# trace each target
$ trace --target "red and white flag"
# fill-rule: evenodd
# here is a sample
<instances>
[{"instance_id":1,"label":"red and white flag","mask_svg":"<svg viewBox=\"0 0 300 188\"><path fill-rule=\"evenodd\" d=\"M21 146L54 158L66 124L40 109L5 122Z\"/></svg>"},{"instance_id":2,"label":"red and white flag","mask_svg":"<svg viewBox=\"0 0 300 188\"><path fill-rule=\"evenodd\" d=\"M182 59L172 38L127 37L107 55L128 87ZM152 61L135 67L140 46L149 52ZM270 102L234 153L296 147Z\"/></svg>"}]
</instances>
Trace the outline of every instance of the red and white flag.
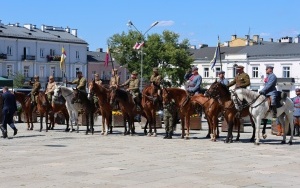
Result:
<instances>
[{"instance_id":1,"label":"red and white flag","mask_svg":"<svg viewBox=\"0 0 300 188\"><path fill-rule=\"evenodd\" d=\"M143 42L139 43L139 45L135 48L138 50L142 47L144 46L144 42Z\"/></svg>"},{"instance_id":2,"label":"red and white flag","mask_svg":"<svg viewBox=\"0 0 300 188\"><path fill-rule=\"evenodd\" d=\"M133 45L133 49L136 49L139 44L139 43L136 42L134 46Z\"/></svg>"}]
</instances>

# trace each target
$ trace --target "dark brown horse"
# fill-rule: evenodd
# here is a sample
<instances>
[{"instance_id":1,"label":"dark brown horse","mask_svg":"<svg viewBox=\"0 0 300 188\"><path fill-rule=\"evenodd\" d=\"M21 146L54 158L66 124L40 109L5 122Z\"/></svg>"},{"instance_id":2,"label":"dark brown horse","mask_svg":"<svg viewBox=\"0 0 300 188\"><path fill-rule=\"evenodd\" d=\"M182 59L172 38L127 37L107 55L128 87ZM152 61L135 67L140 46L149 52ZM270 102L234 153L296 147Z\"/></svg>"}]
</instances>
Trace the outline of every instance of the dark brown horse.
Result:
<instances>
[{"instance_id":1,"label":"dark brown horse","mask_svg":"<svg viewBox=\"0 0 300 188\"><path fill-rule=\"evenodd\" d=\"M69 119L70 119L67 108L66 109L65 101L61 99L59 100L61 101L57 100L52 101L51 105L52 107L52 111L54 114L61 113L63 114L66 120L66 127L65 131L67 132L70 131L69 124ZM50 117L51 119L51 116Z\"/></svg>"},{"instance_id":2,"label":"dark brown horse","mask_svg":"<svg viewBox=\"0 0 300 188\"><path fill-rule=\"evenodd\" d=\"M224 85L216 81L210 87L206 92L205 96L212 98L217 101L220 106L222 107L222 111L224 111L224 116L228 124L228 133L225 141L226 143L231 142L232 142L233 137L232 133L233 129L233 125L237 126L238 128L238 134L236 139L238 142L240 135L240 122L239 118L235 118L238 113L234 105L234 103L231 99L231 95L227 87ZM255 125L253 121L252 117L249 112L249 107L245 108L240 112L239 117L244 117L249 116L250 118L253 129L253 134L250 140L252 142L254 142L255 134Z\"/></svg>"},{"instance_id":3,"label":"dark brown horse","mask_svg":"<svg viewBox=\"0 0 300 188\"><path fill-rule=\"evenodd\" d=\"M148 136L152 136L151 135L155 136L157 135L156 124L156 113L159 109L159 107L158 100L154 100L157 99L157 88L153 85L152 84L150 85L145 87L142 92L142 99L141 104L146 117L148 123L146 123L146 125L149 124L149 131ZM145 135L147 132L147 126L145 126L144 131ZM154 133L152 133L152 128L154 129ZM153 96L153 93L155 93L155 96Z\"/></svg>"},{"instance_id":4,"label":"dark brown horse","mask_svg":"<svg viewBox=\"0 0 300 188\"><path fill-rule=\"evenodd\" d=\"M202 94L197 94L191 97L191 102L195 102L201 106L205 113L209 128L209 130L208 137L209 135L212 141L216 141L216 139L219 135L218 124L218 117L222 109L222 108L214 99L207 97Z\"/></svg>"},{"instance_id":5,"label":"dark brown horse","mask_svg":"<svg viewBox=\"0 0 300 188\"><path fill-rule=\"evenodd\" d=\"M179 111L179 116L181 120L182 131L181 138L182 138L186 137L188 140L189 136L190 124L190 117L195 111L195 107L192 103L189 95L185 90L178 88L163 88L163 95L162 93L163 99L163 103L170 103L171 100L174 99L175 103L176 106ZM185 136L185 126L187 130L187 134Z\"/></svg>"},{"instance_id":6,"label":"dark brown horse","mask_svg":"<svg viewBox=\"0 0 300 188\"><path fill-rule=\"evenodd\" d=\"M33 126L32 114L33 106L31 104L31 98L25 94L20 92L14 92L15 97L17 101L21 104L22 108L22 112L25 113L26 118L27 122L27 130L33 130L34 124Z\"/></svg>"},{"instance_id":7,"label":"dark brown horse","mask_svg":"<svg viewBox=\"0 0 300 188\"><path fill-rule=\"evenodd\" d=\"M134 117L138 114L137 111L136 106L130 93L127 92L121 89L113 88L111 89L110 98L110 105L112 106L116 103L114 102L118 102L124 119L124 129L125 127L124 135L130 134L131 135L135 133L134 121ZM128 131L127 129L126 122L128 122ZM141 111L143 110L142 108Z\"/></svg>"},{"instance_id":8,"label":"dark brown horse","mask_svg":"<svg viewBox=\"0 0 300 188\"><path fill-rule=\"evenodd\" d=\"M89 94L95 94L98 98L98 103L100 108L100 112L102 116L102 129L101 134L103 135L107 135L109 127L110 129L110 133L112 133L112 108L109 102L110 102L109 95L110 95L110 91L104 87L95 83L95 80L94 80L89 83Z\"/></svg>"}]
</instances>

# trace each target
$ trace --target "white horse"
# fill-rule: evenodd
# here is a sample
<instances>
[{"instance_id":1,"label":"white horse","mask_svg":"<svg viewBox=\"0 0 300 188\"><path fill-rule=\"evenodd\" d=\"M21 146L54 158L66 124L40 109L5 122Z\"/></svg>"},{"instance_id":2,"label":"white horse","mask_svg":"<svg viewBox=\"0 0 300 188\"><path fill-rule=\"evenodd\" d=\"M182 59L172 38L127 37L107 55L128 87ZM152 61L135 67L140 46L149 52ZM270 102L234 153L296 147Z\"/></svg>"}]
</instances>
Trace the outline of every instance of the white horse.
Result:
<instances>
[{"instance_id":1,"label":"white horse","mask_svg":"<svg viewBox=\"0 0 300 188\"><path fill-rule=\"evenodd\" d=\"M260 132L261 120L264 119L272 119L272 111L269 111L269 106L268 101L265 96L253 91L247 89L239 88L240 89L236 89L233 93L232 98L235 103L237 110L239 107L237 101L241 102L245 99L250 107L249 110L253 117L256 127L256 137L255 144L259 146L260 138ZM288 143L292 145L294 126L293 119L293 115L294 105L291 99L287 97L283 97L281 100L282 106L279 108L277 108L277 116L280 123L285 126L285 130L283 136L282 144L286 143L286 135L288 131L289 125L290 123L291 129L291 135L290 139Z\"/></svg>"},{"instance_id":2,"label":"white horse","mask_svg":"<svg viewBox=\"0 0 300 188\"><path fill-rule=\"evenodd\" d=\"M70 118L70 123L71 127L70 132L74 131L73 130L73 122L77 128L77 134L79 131L78 116L78 112L81 108L81 105L76 103L72 104L71 101L73 97L73 90L74 89L63 86L56 86L55 88L53 97L59 97L60 95L63 96L66 101L66 107L68 111Z\"/></svg>"}]
</instances>

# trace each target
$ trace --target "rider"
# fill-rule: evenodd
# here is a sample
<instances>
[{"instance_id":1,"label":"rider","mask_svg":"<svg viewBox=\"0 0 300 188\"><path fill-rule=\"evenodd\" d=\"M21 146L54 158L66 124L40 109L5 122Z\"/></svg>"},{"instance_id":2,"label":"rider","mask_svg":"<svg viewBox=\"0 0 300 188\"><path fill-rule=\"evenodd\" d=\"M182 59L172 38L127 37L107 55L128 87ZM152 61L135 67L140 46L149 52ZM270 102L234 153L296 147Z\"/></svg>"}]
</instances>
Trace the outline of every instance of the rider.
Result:
<instances>
[{"instance_id":1,"label":"rider","mask_svg":"<svg viewBox=\"0 0 300 188\"><path fill-rule=\"evenodd\" d=\"M95 83L99 85L102 85L102 81L101 81L98 73L97 73L93 76L95 76ZM99 102L99 100L97 96L95 95L94 94L93 98L95 106L98 110L99 106L98 100Z\"/></svg>"},{"instance_id":2,"label":"rider","mask_svg":"<svg viewBox=\"0 0 300 188\"><path fill-rule=\"evenodd\" d=\"M86 93L86 79L82 76L82 72L80 71L78 71L77 74L77 79L76 79L71 82L67 82L67 84L77 84L76 88L81 91L85 93ZM72 99L72 103L74 103L75 101L75 95ZM81 103L79 102L81 102L79 99L75 102Z\"/></svg>"},{"instance_id":3,"label":"rider","mask_svg":"<svg viewBox=\"0 0 300 188\"><path fill-rule=\"evenodd\" d=\"M229 84L228 78L227 80L224 75L225 75L225 71L220 71L218 74L219 78L218 82L226 86Z\"/></svg>"},{"instance_id":4,"label":"rider","mask_svg":"<svg viewBox=\"0 0 300 188\"><path fill-rule=\"evenodd\" d=\"M139 85L140 81L139 80L137 77L137 74L139 74L135 71L134 70L131 74L131 78L130 78L124 83L120 85L120 87L127 86L128 86L127 91L132 95L134 103L135 103L138 110L141 109L140 100L139 94L140 96Z\"/></svg>"},{"instance_id":5,"label":"rider","mask_svg":"<svg viewBox=\"0 0 300 188\"><path fill-rule=\"evenodd\" d=\"M37 103L37 99L36 99L38 95L41 88L41 85L39 81L39 77L40 76L36 75L34 77L34 83L32 83L30 79L29 84L33 86L33 87L30 93L29 94L31 97L31 102L32 100L31 104L35 106Z\"/></svg>"},{"instance_id":6,"label":"rider","mask_svg":"<svg viewBox=\"0 0 300 188\"><path fill-rule=\"evenodd\" d=\"M260 96L261 95L270 96L271 98L271 106L270 106L273 113L272 117L275 119L277 118L277 109L276 105L277 91L276 86L277 82L277 78L275 74L273 72L273 68L275 68L271 66L267 66L266 69L266 73L267 75L265 85L263 89L259 91Z\"/></svg>"},{"instance_id":7,"label":"rider","mask_svg":"<svg viewBox=\"0 0 300 188\"><path fill-rule=\"evenodd\" d=\"M235 89L242 88L247 88L250 84L250 78L248 74L244 72L244 67L242 66L236 66L236 71L237 75L235 76L234 80L229 83L227 87L229 88L230 87L234 85L235 85Z\"/></svg>"},{"instance_id":8,"label":"rider","mask_svg":"<svg viewBox=\"0 0 300 188\"><path fill-rule=\"evenodd\" d=\"M158 71L158 68L156 67L154 68L153 69L153 73L150 78L150 81L151 85L155 86L158 89L157 92L159 103L162 104L161 89L160 85L161 83L162 78ZM156 95L155 94L153 90L152 96ZM160 108L162 108L161 106Z\"/></svg>"},{"instance_id":9,"label":"rider","mask_svg":"<svg viewBox=\"0 0 300 188\"><path fill-rule=\"evenodd\" d=\"M55 83L54 78L51 74L51 76L49 76L49 82L47 84L45 94L47 97L48 102L52 102L52 97L54 93L55 85L56 87L56 81Z\"/></svg>"},{"instance_id":10,"label":"rider","mask_svg":"<svg viewBox=\"0 0 300 188\"><path fill-rule=\"evenodd\" d=\"M109 87L112 88L113 87L117 88L120 82L120 76L118 74L118 70L117 69L113 69L112 72L112 76L110 80Z\"/></svg>"},{"instance_id":11,"label":"rider","mask_svg":"<svg viewBox=\"0 0 300 188\"><path fill-rule=\"evenodd\" d=\"M198 68L197 67L193 67L192 70L191 75L188 75L188 73L185 74L185 79L188 79L189 81L187 88L187 91L193 94L198 94L200 91L201 90L202 78L199 74L198 72Z\"/></svg>"}]
</instances>

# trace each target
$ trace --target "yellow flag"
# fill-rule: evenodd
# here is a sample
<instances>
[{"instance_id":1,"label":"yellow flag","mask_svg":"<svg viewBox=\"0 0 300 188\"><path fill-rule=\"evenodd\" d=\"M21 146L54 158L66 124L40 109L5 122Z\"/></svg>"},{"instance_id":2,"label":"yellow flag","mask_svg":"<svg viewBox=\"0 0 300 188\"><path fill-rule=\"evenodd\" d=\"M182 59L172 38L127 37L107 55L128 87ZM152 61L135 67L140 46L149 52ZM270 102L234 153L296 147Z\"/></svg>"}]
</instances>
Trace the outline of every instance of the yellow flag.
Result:
<instances>
[{"instance_id":1,"label":"yellow flag","mask_svg":"<svg viewBox=\"0 0 300 188\"><path fill-rule=\"evenodd\" d=\"M62 53L60 63L60 69L63 71L65 68L65 60L67 56L66 57L66 53L64 47L62 47Z\"/></svg>"}]
</instances>

